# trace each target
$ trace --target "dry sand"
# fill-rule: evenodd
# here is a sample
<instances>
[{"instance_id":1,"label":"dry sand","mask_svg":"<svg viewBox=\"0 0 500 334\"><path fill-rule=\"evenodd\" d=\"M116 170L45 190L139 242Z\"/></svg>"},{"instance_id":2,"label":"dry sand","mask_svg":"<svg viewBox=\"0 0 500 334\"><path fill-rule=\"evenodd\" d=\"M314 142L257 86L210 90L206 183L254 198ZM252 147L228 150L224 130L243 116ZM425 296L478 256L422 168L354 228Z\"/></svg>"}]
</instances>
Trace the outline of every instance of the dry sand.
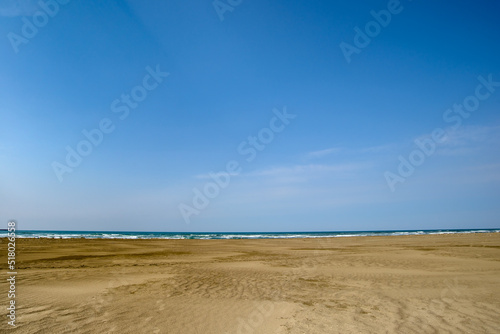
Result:
<instances>
[{"instance_id":1,"label":"dry sand","mask_svg":"<svg viewBox=\"0 0 500 334\"><path fill-rule=\"evenodd\" d=\"M500 333L500 233L472 234L312 239L240 240L81 240L17 239L18 278L17 283L17 329L9 329L4 314L0 331L14 333L289 333ZM2 278L0 288L6 306L8 285ZM6 260L2 259L2 271L6 277ZM2 239L2 249L6 250L6 240Z\"/></svg>"}]
</instances>

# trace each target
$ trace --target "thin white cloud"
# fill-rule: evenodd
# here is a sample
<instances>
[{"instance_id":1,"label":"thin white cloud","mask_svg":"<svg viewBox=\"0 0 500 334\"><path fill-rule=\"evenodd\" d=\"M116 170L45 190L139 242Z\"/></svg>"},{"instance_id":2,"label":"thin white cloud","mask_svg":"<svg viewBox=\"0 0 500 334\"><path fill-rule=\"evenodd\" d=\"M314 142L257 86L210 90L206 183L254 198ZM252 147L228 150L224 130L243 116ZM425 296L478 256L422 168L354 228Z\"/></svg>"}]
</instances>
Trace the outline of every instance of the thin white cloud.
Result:
<instances>
[{"instance_id":1,"label":"thin white cloud","mask_svg":"<svg viewBox=\"0 0 500 334\"><path fill-rule=\"evenodd\" d=\"M500 172L500 163L491 163L489 164L484 164L471 167L469 169L473 171L487 172L492 171Z\"/></svg>"},{"instance_id":2,"label":"thin white cloud","mask_svg":"<svg viewBox=\"0 0 500 334\"><path fill-rule=\"evenodd\" d=\"M494 127L476 126L464 126L454 131L448 131L447 140L443 143L448 146L461 146L476 142L482 142L492 135L494 135L499 129Z\"/></svg>"},{"instance_id":3,"label":"thin white cloud","mask_svg":"<svg viewBox=\"0 0 500 334\"><path fill-rule=\"evenodd\" d=\"M322 150L314 151L307 153L306 156L309 159L318 159L323 158L327 156L335 154L340 155L340 154L345 155L373 154L382 154L382 153L395 151L400 144L385 144L383 145L372 146L361 148L346 148L334 147Z\"/></svg>"},{"instance_id":4,"label":"thin white cloud","mask_svg":"<svg viewBox=\"0 0 500 334\"><path fill-rule=\"evenodd\" d=\"M439 145L442 146L461 146L468 145L475 142L483 142L491 139L496 137L497 139L500 135L500 126L474 126L462 126L456 130L449 128L444 129L445 132L444 139ZM415 140L420 140L433 138L432 137L431 133L427 133L422 135L415 138Z\"/></svg>"},{"instance_id":5,"label":"thin white cloud","mask_svg":"<svg viewBox=\"0 0 500 334\"><path fill-rule=\"evenodd\" d=\"M318 164L298 165L283 167L275 167L267 169L259 170L252 172L245 174L251 176L261 176L268 177L298 175L306 175L312 176L320 174L331 173L346 173L358 171L370 167L365 163L353 163L349 164L331 164L333 165Z\"/></svg>"},{"instance_id":6,"label":"thin white cloud","mask_svg":"<svg viewBox=\"0 0 500 334\"><path fill-rule=\"evenodd\" d=\"M206 180L213 179L211 173L203 173L205 174L200 174L194 175L194 178L197 179ZM238 173L229 173L231 177L232 176L237 176L240 174ZM214 173L212 174L216 174L218 173Z\"/></svg>"},{"instance_id":7,"label":"thin white cloud","mask_svg":"<svg viewBox=\"0 0 500 334\"><path fill-rule=\"evenodd\" d=\"M365 163L353 163L351 164L334 164L330 165L320 164L312 164L300 165L286 166L272 167L270 168L257 170L250 172L238 174L232 174L231 176L239 175L243 177L303 177L312 176L327 173L345 173L352 172L370 167ZM204 180L213 179L209 172L208 173L194 175L194 178Z\"/></svg>"},{"instance_id":8,"label":"thin white cloud","mask_svg":"<svg viewBox=\"0 0 500 334\"><path fill-rule=\"evenodd\" d=\"M386 145L381 145L364 148L359 150L362 153L381 153L385 152L392 151L396 148L397 145L393 144L384 144Z\"/></svg>"},{"instance_id":9,"label":"thin white cloud","mask_svg":"<svg viewBox=\"0 0 500 334\"><path fill-rule=\"evenodd\" d=\"M307 154L308 158L319 158L332 154L337 153L341 151L341 148L335 147L331 148L316 151L310 152Z\"/></svg>"},{"instance_id":10,"label":"thin white cloud","mask_svg":"<svg viewBox=\"0 0 500 334\"><path fill-rule=\"evenodd\" d=\"M488 149L497 147L500 142L500 127L496 126L464 126L455 130L448 129L445 139L442 143L437 143L437 154L451 156L464 156L473 154L479 151L483 151ZM427 135L419 138L420 139L431 136Z\"/></svg>"}]
</instances>

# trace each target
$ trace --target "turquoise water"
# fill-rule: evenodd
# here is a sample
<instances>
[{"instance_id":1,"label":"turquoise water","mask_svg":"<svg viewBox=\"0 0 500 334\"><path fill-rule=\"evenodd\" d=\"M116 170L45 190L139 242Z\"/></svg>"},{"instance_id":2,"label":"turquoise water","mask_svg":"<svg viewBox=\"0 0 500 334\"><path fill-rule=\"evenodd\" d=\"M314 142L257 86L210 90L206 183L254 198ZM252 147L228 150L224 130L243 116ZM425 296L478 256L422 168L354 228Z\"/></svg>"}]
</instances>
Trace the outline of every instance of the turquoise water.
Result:
<instances>
[{"instance_id":1,"label":"turquoise water","mask_svg":"<svg viewBox=\"0 0 500 334\"><path fill-rule=\"evenodd\" d=\"M440 234L473 233L499 233L500 229L442 229L438 230L401 230L379 231L336 231L328 232L239 232L223 233L201 232L192 233L184 232L134 232L112 231L53 231L31 230L24 230L16 231L16 238L48 238L67 239L74 238L97 239L265 239L288 238L308 238L331 237L348 237L371 236L423 235ZM7 231L0 231L0 237L7 237Z\"/></svg>"}]
</instances>

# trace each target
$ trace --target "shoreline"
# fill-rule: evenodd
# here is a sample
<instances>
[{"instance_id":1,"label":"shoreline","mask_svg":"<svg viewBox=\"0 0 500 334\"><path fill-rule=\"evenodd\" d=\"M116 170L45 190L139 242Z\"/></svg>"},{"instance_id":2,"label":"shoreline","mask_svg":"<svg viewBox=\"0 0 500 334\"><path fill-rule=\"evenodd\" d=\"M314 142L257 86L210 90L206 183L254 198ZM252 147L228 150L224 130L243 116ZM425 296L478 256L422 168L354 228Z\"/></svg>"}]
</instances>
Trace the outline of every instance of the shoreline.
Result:
<instances>
[{"instance_id":1,"label":"shoreline","mask_svg":"<svg viewBox=\"0 0 500 334\"><path fill-rule=\"evenodd\" d=\"M365 231L354 231L288 232L151 232L111 231L64 231L48 230L44 231L40 230L20 230L16 231L16 238L23 239L37 238L58 239L127 239L133 240L146 239L171 240L194 240L198 239L202 240L209 239L225 240L238 239L248 239L252 240L261 239L285 239L308 238L323 238L381 236L424 235L468 234L483 233L500 233L500 228L492 228L490 229L459 229L407 230L387 230ZM8 236L6 232L3 236L0 232L0 238Z\"/></svg>"}]
</instances>

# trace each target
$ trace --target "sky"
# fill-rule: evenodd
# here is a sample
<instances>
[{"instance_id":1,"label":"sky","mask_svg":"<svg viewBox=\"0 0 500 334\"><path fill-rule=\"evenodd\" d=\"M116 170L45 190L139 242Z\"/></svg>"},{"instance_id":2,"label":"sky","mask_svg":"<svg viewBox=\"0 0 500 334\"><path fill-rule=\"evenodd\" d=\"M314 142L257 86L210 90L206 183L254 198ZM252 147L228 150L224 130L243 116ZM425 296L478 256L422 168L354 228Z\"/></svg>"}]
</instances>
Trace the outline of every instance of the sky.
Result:
<instances>
[{"instance_id":1,"label":"sky","mask_svg":"<svg viewBox=\"0 0 500 334\"><path fill-rule=\"evenodd\" d=\"M4 0L0 2L0 222L16 219L21 230L182 231L327 231L467 228L498 228L500 224L500 38L499 3L494 1L299 1L181 0L149 1Z\"/></svg>"}]
</instances>

